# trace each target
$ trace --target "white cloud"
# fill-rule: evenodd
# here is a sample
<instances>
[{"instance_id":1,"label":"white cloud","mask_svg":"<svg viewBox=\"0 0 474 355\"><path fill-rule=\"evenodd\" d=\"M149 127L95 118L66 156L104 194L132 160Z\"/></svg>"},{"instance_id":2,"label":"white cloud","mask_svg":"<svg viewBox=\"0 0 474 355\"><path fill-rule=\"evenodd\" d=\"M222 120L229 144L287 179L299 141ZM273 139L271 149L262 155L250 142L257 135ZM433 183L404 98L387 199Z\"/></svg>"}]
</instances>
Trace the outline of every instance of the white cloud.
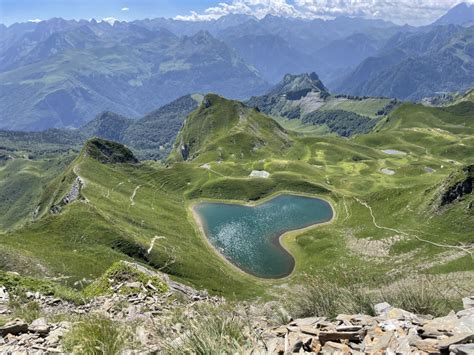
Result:
<instances>
[{"instance_id":1,"label":"white cloud","mask_svg":"<svg viewBox=\"0 0 474 355\"><path fill-rule=\"evenodd\" d=\"M127 11L131 10L127 7L123 7L122 9L121 7L121 11Z\"/></svg>"},{"instance_id":2,"label":"white cloud","mask_svg":"<svg viewBox=\"0 0 474 355\"><path fill-rule=\"evenodd\" d=\"M346 16L388 20L401 24L407 23L415 25L427 24L432 22L442 15L450 8L463 1L463 0L227 0L207 9L202 13L193 12L189 15L174 17L178 20L197 21L213 20L228 14L243 14L252 15L261 18L269 14L288 17L310 18L331 18L339 16ZM473 4L474 0L464 0Z\"/></svg>"},{"instance_id":3,"label":"white cloud","mask_svg":"<svg viewBox=\"0 0 474 355\"><path fill-rule=\"evenodd\" d=\"M192 11L190 15L184 16L176 16L175 19L180 20L187 20L191 21L208 20L216 19L229 14L243 14L256 16L258 18L262 18L268 14L280 16L293 17L303 17L304 14L296 10L294 6L290 4L285 0L234 0L231 2L222 2L215 6L207 9L203 14L199 14L193 11Z\"/></svg>"},{"instance_id":4,"label":"white cloud","mask_svg":"<svg viewBox=\"0 0 474 355\"><path fill-rule=\"evenodd\" d=\"M106 17L101 20L101 22L104 22L109 23L112 27L114 24L114 23L119 21L119 20L113 17Z\"/></svg>"},{"instance_id":5,"label":"white cloud","mask_svg":"<svg viewBox=\"0 0 474 355\"><path fill-rule=\"evenodd\" d=\"M29 22L34 23L38 23L43 21L40 19L31 19L29 20L27 21Z\"/></svg>"}]
</instances>

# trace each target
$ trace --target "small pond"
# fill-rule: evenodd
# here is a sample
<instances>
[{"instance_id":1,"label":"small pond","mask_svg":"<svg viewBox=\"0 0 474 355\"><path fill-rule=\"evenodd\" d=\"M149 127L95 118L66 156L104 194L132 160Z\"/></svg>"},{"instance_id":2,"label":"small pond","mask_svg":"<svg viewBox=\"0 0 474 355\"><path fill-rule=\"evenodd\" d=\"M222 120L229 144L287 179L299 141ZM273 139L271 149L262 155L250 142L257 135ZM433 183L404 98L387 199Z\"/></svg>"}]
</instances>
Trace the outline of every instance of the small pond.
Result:
<instances>
[{"instance_id":1,"label":"small pond","mask_svg":"<svg viewBox=\"0 0 474 355\"><path fill-rule=\"evenodd\" d=\"M316 198L284 194L273 198L263 203L254 206L237 204L204 202L194 206L194 213L204 232L209 241L225 258L245 272L264 278L279 278L287 276L291 273L294 267L294 259L280 244L279 237L289 231L301 229L312 225L330 221L333 216L333 211L329 203L321 199Z\"/></svg>"},{"instance_id":2,"label":"small pond","mask_svg":"<svg viewBox=\"0 0 474 355\"><path fill-rule=\"evenodd\" d=\"M407 155L407 153L402 151L400 151L393 149L385 149L387 150L382 150L382 152L383 152L390 155Z\"/></svg>"}]
</instances>

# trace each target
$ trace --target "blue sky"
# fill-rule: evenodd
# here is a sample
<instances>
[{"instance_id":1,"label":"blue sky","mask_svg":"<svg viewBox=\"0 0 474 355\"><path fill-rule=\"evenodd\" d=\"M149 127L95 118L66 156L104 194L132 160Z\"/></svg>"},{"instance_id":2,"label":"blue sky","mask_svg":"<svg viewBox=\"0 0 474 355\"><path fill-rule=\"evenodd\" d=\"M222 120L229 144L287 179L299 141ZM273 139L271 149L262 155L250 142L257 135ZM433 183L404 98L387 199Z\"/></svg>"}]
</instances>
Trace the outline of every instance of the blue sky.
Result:
<instances>
[{"instance_id":1,"label":"blue sky","mask_svg":"<svg viewBox=\"0 0 474 355\"><path fill-rule=\"evenodd\" d=\"M211 0L104 0L0 0L0 22L8 24L27 21L31 19L48 19L52 17L57 17L83 19L113 17L123 20L130 20L143 18L164 17L173 17L177 15L187 14L191 11L196 11L200 12L211 6L215 5L218 2ZM129 8L129 11L122 11L123 8Z\"/></svg>"},{"instance_id":2,"label":"blue sky","mask_svg":"<svg viewBox=\"0 0 474 355\"><path fill-rule=\"evenodd\" d=\"M174 17L187 20L210 20L231 13L240 13L251 14L261 18L267 14L306 18L330 18L343 15L348 16L387 20L400 24L422 25L431 23L442 15L453 6L463 1L474 4L474 0L0 0L0 22L8 24L36 19L43 20L53 17L60 17L68 19L89 19L94 18L98 20L111 17L127 21L136 19L162 17Z\"/></svg>"}]
</instances>

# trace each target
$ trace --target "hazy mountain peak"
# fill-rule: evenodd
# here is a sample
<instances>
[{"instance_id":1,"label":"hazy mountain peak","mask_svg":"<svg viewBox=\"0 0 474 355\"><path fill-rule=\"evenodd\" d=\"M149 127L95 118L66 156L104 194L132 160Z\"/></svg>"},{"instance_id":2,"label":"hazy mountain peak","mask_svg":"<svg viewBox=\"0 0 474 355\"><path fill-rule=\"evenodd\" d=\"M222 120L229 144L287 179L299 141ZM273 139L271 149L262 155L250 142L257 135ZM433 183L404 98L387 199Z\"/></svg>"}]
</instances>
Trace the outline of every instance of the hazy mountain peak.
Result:
<instances>
[{"instance_id":1,"label":"hazy mountain peak","mask_svg":"<svg viewBox=\"0 0 474 355\"><path fill-rule=\"evenodd\" d=\"M306 73L298 75L286 74L281 82L274 87L268 95L285 95L291 93L301 92L303 91L307 92L311 91L316 92L328 92L327 88L324 85L315 72L310 73Z\"/></svg>"},{"instance_id":2,"label":"hazy mountain peak","mask_svg":"<svg viewBox=\"0 0 474 355\"><path fill-rule=\"evenodd\" d=\"M464 2L457 5L452 8L444 15L435 22L434 21L434 25L446 25L451 24L462 25L468 23L474 23L474 4L469 4Z\"/></svg>"}]
</instances>

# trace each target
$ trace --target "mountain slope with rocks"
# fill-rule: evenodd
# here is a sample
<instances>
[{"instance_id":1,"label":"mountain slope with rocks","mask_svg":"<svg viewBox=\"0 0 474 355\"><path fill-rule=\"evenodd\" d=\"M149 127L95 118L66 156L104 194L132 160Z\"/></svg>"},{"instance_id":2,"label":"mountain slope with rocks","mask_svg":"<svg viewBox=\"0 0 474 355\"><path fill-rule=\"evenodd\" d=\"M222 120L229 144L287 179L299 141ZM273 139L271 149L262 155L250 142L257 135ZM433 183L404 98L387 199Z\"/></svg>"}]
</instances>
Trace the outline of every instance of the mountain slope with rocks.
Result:
<instances>
[{"instance_id":1,"label":"mountain slope with rocks","mask_svg":"<svg viewBox=\"0 0 474 355\"><path fill-rule=\"evenodd\" d=\"M397 100L371 97L359 97L331 94L315 72L298 75L285 75L282 81L273 88L265 95L254 97L247 101L247 105L257 108L263 112L276 118L284 118L278 122L291 129L292 122L300 122L303 126L300 130L305 131L314 127L321 133L335 133L339 135L348 137L356 134L367 133L373 129L382 117L390 113L398 104Z\"/></svg>"}]
</instances>

